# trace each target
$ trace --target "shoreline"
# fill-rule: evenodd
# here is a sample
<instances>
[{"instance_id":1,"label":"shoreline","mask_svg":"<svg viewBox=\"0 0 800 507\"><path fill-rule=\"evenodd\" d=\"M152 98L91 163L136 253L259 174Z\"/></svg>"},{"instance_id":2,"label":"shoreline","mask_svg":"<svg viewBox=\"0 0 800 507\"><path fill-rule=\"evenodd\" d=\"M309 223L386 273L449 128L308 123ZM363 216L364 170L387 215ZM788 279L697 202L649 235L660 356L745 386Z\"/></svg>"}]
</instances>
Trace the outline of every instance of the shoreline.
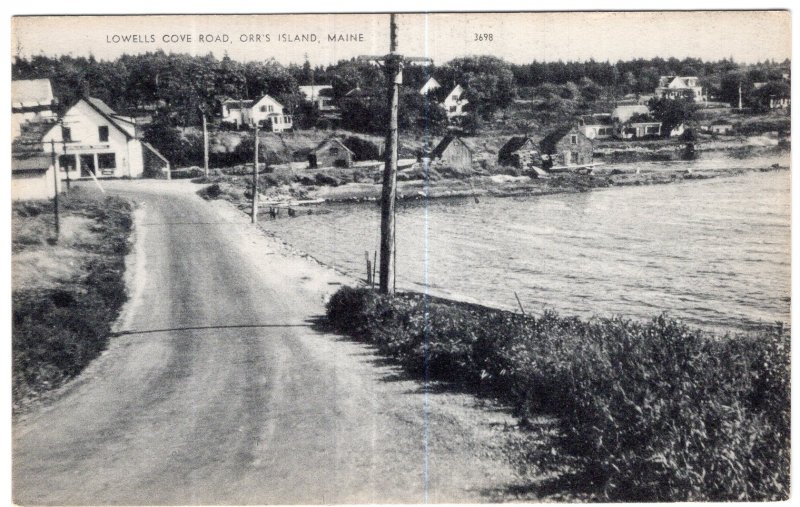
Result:
<instances>
[{"instance_id":1,"label":"shoreline","mask_svg":"<svg viewBox=\"0 0 800 507\"><path fill-rule=\"evenodd\" d=\"M398 280L397 292L422 295L463 304L480 306L486 308L519 314L519 308L512 304L506 304L445 289L426 286L420 282ZM285 238L278 232L265 227L266 218L264 213L259 223L259 229L281 246L287 254L303 258L333 271L349 279L354 287L368 288L366 279L360 271L349 270L328 263L313 254L298 247ZM755 323L744 320L730 325L705 324L695 319L676 314L668 310L666 312L670 317L707 332L719 334L749 332L773 328L775 322L765 321ZM642 322L656 316L656 312L646 316L636 316L630 313L598 313L594 315L605 318L618 317ZM784 168L776 169L771 168L767 170L755 169L719 174L715 177L731 177L760 172L770 172L788 170ZM550 310L562 311L551 306L525 307L525 313L539 316ZM342 200L325 202L333 206L374 203L372 200ZM457 195L446 195L435 197L439 199L461 199L473 197L472 193ZM247 215L247 209L229 201L230 206ZM587 318L585 314L572 312L568 315L580 318ZM785 329L790 329L790 321L781 321ZM563 192L550 192L551 195ZM614 187L595 187L608 189ZM287 218L285 214L278 219ZM489 194L483 193L479 196L484 196ZM515 194L517 196L531 194ZM491 197L506 197L497 195ZM542 193L536 195L550 195Z\"/></svg>"}]
</instances>

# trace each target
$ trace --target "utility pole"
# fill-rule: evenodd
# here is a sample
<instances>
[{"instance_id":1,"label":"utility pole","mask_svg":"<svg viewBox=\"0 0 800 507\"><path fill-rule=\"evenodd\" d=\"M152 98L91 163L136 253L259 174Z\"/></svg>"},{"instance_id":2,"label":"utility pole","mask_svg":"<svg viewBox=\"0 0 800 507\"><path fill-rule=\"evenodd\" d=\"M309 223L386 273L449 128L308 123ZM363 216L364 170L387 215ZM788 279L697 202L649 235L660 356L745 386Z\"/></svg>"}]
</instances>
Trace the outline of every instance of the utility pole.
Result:
<instances>
[{"instance_id":1,"label":"utility pole","mask_svg":"<svg viewBox=\"0 0 800 507\"><path fill-rule=\"evenodd\" d=\"M402 70L405 62L419 62L430 65L431 59L424 57L417 57L405 58L397 52L397 26L395 14L390 14L390 53L384 56L374 57L363 56L359 59L375 61L382 63L384 72L387 79L387 101L390 113L386 137L385 161L381 202L381 227L379 273L379 291L384 294L392 294L395 288L393 283L395 266L393 259L395 251L395 211L398 144L398 118L400 87L402 83Z\"/></svg>"},{"instance_id":2,"label":"utility pole","mask_svg":"<svg viewBox=\"0 0 800 507\"><path fill-rule=\"evenodd\" d=\"M206 114L204 110L201 109L202 115L203 134L204 152L204 174L207 179L209 175L209 139L208 135Z\"/></svg>"},{"instance_id":3,"label":"utility pole","mask_svg":"<svg viewBox=\"0 0 800 507\"><path fill-rule=\"evenodd\" d=\"M56 167L55 152L55 141L51 139L51 167L53 168L54 180L54 211L55 225L56 239L58 239L60 232L59 203L59 193L58 172Z\"/></svg>"},{"instance_id":4,"label":"utility pole","mask_svg":"<svg viewBox=\"0 0 800 507\"><path fill-rule=\"evenodd\" d=\"M742 108L742 89L741 80L738 87L738 108L741 112Z\"/></svg>"},{"instance_id":5,"label":"utility pole","mask_svg":"<svg viewBox=\"0 0 800 507\"><path fill-rule=\"evenodd\" d=\"M66 180L67 192L69 192L71 188L71 185L69 171L69 167L66 167L65 170ZM62 141L62 146L64 155L66 156L67 152L66 141Z\"/></svg>"},{"instance_id":6,"label":"utility pole","mask_svg":"<svg viewBox=\"0 0 800 507\"><path fill-rule=\"evenodd\" d=\"M251 223L257 223L258 203L258 172L259 158L258 154L259 148L259 139L258 124L256 123L254 127L255 136L254 143L254 161L252 197L252 212Z\"/></svg>"}]
</instances>

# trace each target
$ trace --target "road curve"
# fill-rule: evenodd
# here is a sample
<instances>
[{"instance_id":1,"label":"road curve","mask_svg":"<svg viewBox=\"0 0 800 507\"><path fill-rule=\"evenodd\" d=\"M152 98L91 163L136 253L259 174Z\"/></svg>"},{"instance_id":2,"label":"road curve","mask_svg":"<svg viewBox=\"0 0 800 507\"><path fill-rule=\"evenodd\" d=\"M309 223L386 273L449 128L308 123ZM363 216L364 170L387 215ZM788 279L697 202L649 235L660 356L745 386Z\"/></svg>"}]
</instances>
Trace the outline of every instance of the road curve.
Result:
<instances>
[{"instance_id":1,"label":"road curve","mask_svg":"<svg viewBox=\"0 0 800 507\"><path fill-rule=\"evenodd\" d=\"M320 330L315 321L323 314L325 297L347 280L331 270L285 251L276 240L264 236L245 216L224 202L207 203L196 196L189 182L123 181L106 183L108 192L126 195L138 203L135 253L131 257L130 295L108 350L48 404L16 420L13 429L13 492L15 504L239 504L400 503L491 501L486 493L514 482L518 478L503 454L497 428L510 421L502 411L482 411L471 396L451 393L425 395L417 382L402 379L366 347Z\"/></svg>"}]
</instances>

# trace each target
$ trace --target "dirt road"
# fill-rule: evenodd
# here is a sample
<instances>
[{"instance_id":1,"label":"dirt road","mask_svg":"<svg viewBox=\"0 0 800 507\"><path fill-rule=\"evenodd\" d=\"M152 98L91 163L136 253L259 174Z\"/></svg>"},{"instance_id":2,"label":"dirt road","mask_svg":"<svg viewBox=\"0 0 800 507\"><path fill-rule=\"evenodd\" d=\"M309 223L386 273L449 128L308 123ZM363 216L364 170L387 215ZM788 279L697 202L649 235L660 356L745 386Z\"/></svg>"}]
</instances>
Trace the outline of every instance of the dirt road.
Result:
<instances>
[{"instance_id":1,"label":"dirt road","mask_svg":"<svg viewBox=\"0 0 800 507\"><path fill-rule=\"evenodd\" d=\"M228 203L202 201L189 182L123 181L104 184L109 192L124 194L138 202L135 252L131 257L130 296L109 349L48 404L14 421L13 490L16 504L130 504L444 502L497 500L494 491L519 482L502 449L512 419L502 411L482 409L472 396L453 393L424 394L419 383L403 379L394 368L383 364L368 347L320 330L316 320L323 314L325 297L348 280L329 269L287 252L276 240L266 237Z\"/></svg>"}]
</instances>

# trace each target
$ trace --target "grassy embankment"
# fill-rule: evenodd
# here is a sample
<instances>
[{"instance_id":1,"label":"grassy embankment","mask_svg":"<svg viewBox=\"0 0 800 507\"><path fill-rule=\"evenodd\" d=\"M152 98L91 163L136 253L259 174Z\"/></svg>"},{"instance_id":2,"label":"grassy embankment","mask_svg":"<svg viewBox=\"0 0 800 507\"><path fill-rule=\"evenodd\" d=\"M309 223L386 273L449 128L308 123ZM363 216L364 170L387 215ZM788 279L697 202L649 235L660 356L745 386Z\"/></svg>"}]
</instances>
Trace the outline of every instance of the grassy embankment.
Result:
<instances>
[{"instance_id":1,"label":"grassy embankment","mask_svg":"<svg viewBox=\"0 0 800 507\"><path fill-rule=\"evenodd\" d=\"M52 203L45 201L14 202L12 211L13 317L13 368L12 389L15 409L75 376L106 347L113 323L126 299L124 279L125 257L129 249L128 239L132 226L132 207L128 202L116 197L103 197L79 188L74 188L61 199L61 236L55 241Z\"/></svg>"},{"instance_id":2,"label":"grassy embankment","mask_svg":"<svg viewBox=\"0 0 800 507\"><path fill-rule=\"evenodd\" d=\"M344 287L328 301L328 320L337 330L367 342L419 377L455 383L509 403L522 419L541 413L559 418L564 452L578 464L577 484L591 484L595 499L634 501L720 500L777 500L789 497L789 335L780 328L743 336L716 336L688 327L663 315L643 324L619 318L596 318L586 321L547 312L539 318L408 293L387 297L370 290Z\"/></svg>"}]
</instances>

